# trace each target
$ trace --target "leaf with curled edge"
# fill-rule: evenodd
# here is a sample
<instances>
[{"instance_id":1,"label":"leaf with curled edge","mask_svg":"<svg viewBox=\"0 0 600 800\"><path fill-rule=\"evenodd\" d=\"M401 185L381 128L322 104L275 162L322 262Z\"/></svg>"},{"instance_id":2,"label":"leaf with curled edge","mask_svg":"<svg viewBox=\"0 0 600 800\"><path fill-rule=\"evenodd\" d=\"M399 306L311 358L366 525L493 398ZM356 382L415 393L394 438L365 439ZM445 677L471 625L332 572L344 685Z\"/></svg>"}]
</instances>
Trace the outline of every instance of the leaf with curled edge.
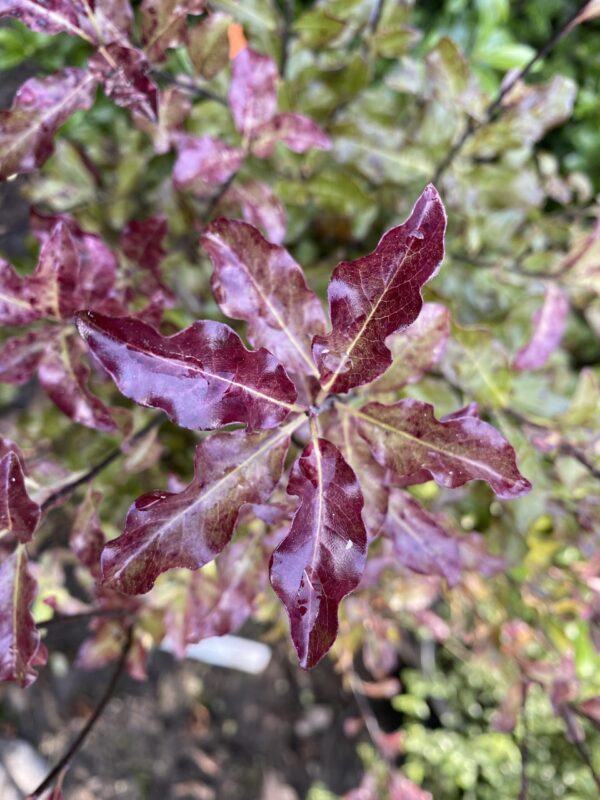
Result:
<instances>
[{"instance_id":1,"label":"leaf with curled edge","mask_svg":"<svg viewBox=\"0 0 600 800\"><path fill-rule=\"evenodd\" d=\"M66 227L77 252L79 260L78 282L79 307L84 307L92 303L97 310L103 310L106 304L114 305L117 300L115 288L117 274L118 262L115 254L105 242L98 236L82 229L70 214L44 215L32 209L30 220L33 232L43 246L52 236L57 225L61 222Z\"/></svg>"},{"instance_id":2,"label":"leaf with curled edge","mask_svg":"<svg viewBox=\"0 0 600 800\"><path fill-rule=\"evenodd\" d=\"M57 129L77 110L91 108L95 98L96 82L93 76L86 70L75 68L66 68L45 78L33 78L25 82L17 92L11 109L0 112L0 181L15 174L35 171L47 160L54 150L53 138Z\"/></svg>"},{"instance_id":3,"label":"leaf with curled edge","mask_svg":"<svg viewBox=\"0 0 600 800\"><path fill-rule=\"evenodd\" d=\"M102 84L107 95L112 98L117 105L131 110L153 122L158 121L158 87L148 76L150 65L143 53L135 48L113 43L99 50L89 61L88 66L91 74Z\"/></svg>"},{"instance_id":4,"label":"leaf with curled edge","mask_svg":"<svg viewBox=\"0 0 600 800\"><path fill-rule=\"evenodd\" d=\"M255 227L239 221L218 219L204 231L200 241L213 263L212 291L221 309L229 317L246 321L249 341L256 347L264 346L293 371L318 377L318 373L310 352L310 337L325 330L325 316L319 299L307 285L302 270L285 248L269 243Z\"/></svg>"},{"instance_id":5,"label":"leaf with curled edge","mask_svg":"<svg viewBox=\"0 0 600 800\"><path fill-rule=\"evenodd\" d=\"M232 75L229 89L228 102L237 129L244 138L252 139L260 127L270 121L275 115L277 107L277 87L278 71L275 62L269 57L246 47L232 60Z\"/></svg>"},{"instance_id":6,"label":"leaf with curled edge","mask_svg":"<svg viewBox=\"0 0 600 800\"><path fill-rule=\"evenodd\" d=\"M526 494L532 486L518 471L514 449L494 427L476 417L468 416L443 421L435 419L432 405L413 399L406 399L392 405L370 403L360 409L339 405L340 412L352 414L357 420L359 433L367 441L376 460L393 471L401 478L425 471L441 486L455 488L473 480L485 480L499 497L509 499Z\"/></svg>"},{"instance_id":7,"label":"leaf with curled edge","mask_svg":"<svg viewBox=\"0 0 600 800\"><path fill-rule=\"evenodd\" d=\"M141 12L142 36L145 46L145 52L152 61L160 61L164 59L166 49L180 45L185 41L187 29L187 15L199 15L205 11L205 0L143 0L140 8Z\"/></svg>"},{"instance_id":8,"label":"leaf with curled edge","mask_svg":"<svg viewBox=\"0 0 600 800\"><path fill-rule=\"evenodd\" d=\"M63 329L52 340L47 347L39 363L38 372L39 381L44 390L57 407L67 416L74 421L92 429L108 432L115 431L117 426L109 408L97 397L90 392L87 385L90 370L83 359L84 349L80 340L68 329Z\"/></svg>"},{"instance_id":9,"label":"leaf with curled edge","mask_svg":"<svg viewBox=\"0 0 600 800\"><path fill-rule=\"evenodd\" d=\"M195 137L184 134L176 135L174 140L177 151L177 157L173 171L173 178L176 188L180 190L188 189L205 195L209 187L225 183L239 170L244 159L244 151L240 148L230 146L219 140L209 136Z\"/></svg>"},{"instance_id":10,"label":"leaf with curled edge","mask_svg":"<svg viewBox=\"0 0 600 800\"><path fill-rule=\"evenodd\" d=\"M330 442L317 436L313 427L311 441L293 466L287 490L289 494L300 496L301 502L295 514L289 533L273 552L270 571L272 586L288 611L292 638L301 666L306 669L314 667L330 648L335 640L338 628L338 607L342 599L358 585L366 563L367 537L362 518L363 496L355 474L338 449Z\"/></svg>"},{"instance_id":11,"label":"leaf with curled edge","mask_svg":"<svg viewBox=\"0 0 600 800\"><path fill-rule=\"evenodd\" d=\"M417 319L407 330L393 335L386 341L392 354L392 364L386 372L366 389L369 394L397 391L407 384L415 383L442 358L450 333L450 315L448 309L438 303L425 303Z\"/></svg>"},{"instance_id":12,"label":"leaf with curled edge","mask_svg":"<svg viewBox=\"0 0 600 800\"><path fill-rule=\"evenodd\" d=\"M245 503L263 503L271 494L280 479L291 433L302 421L301 417L276 431L251 434L241 431L214 434L197 445L195 460L195 477L189 485L180 493L154 492L141 496L129 510L123 534L106 545L102 555L102 571L105 584L129 594L147 593L161 573L175 567L197 569L215 558L229 542L236 526L239 513Z\"/></svg>"},{"instance_id":13,"label":"leaf with curled edge","mask_svg":"<svg viewBox=\"0 0 600 800\"><path fill-rule=\"evenodd\" d=\"M163 409L172 420L183 427L205 430L213 429L235 422L246 424L249 430L278 427L291 411L304 411L295 405L296 389L281 365L267 350L247 351L237 334L225 324L212 321L197 322L180 332L165 338L149 325L131 317L109 317L89 311L77 314L77 327L91 352L110 375L125 396L141 405Z\"/></svg>"},{"instance_id":14,"label":"leaf with curled edge","mask_svg":"<svg viewBox=\"0 0 600 800\"><path fill-rule=\"evenodd\" d=\"M388 510L383 529L392 542L396 557L402 565L415 572L426 575L437 575L446 579L450 586L457 585L461 574L461 559L457 538L442 526L436 517L421 506L413 497L399 489L393 488L390 493Z\"/></svg>"},{"instance_id":15,"label":"leaf with curled edge","mask_svg":"<svg viewBox=\"0 0 600 800\"><path fill-rule=\"evenodd\" d=\"M223 204L229 206L239 206L243 219L248 223L263 230L270 242L281 245L285 237L287 228L287 215L284 205L271 187L261 181L249 181L243 184L235 183L229 187L223 199Z\"/></svg>"},{"instance_id":16,"label":"leaf with curled edge","mask_svg":"<svg viewBox=\"0 0 600 800\"><path fill-rule=\"evenodd\" d=\"M519 371L539 369L543 367L550 356L559 345L565 330L569 308L569 300L564 291L555 283L551 283L547 288L542 306L533 316L533 332L531 340L517 352L512 366Z\"/></svg>"},{"instance_id":17,"label":"leaf with curled edge","mask_svg":"<svg viewBox=\"0 0 600 800\"><path fill-rule=\"evenodd\" d=\"M25 485L25 477L22 464L22 456L14 444L8 440L1 439L0 444L0 539L6 535L13 537L19 542L25 543L30 541L39 523L40 517L40 506L30 498Z\"/></svg>"},{"instance_id":18,"label":"leaf with curled edge","mask_svg":"<svg viewBox=\"0 0 600 800\"><path fill-rule=\"evenodd\" d=\"M379 377L392 363L391 353L384 343L388 336L411 325L417 318L422 307L421 287L436 274L444 255L445 211L436 189L429 184L418 199L409 218L402 224L388 231L371 254L351 262L340 262L332 276L328 291L332 329L330 333L316 336L313 341L313 356L320 370L323 393L341 393Z\"/></svg>"},{"instance_id":19,"label":"leaf with curled edge","mask_svg":"<svg viewBox=\"0 0 600 800\"><path fill-rule=\"evenodd\" d=\"M284 112L278 114L255 130L251 145L252 153L260 158L269 158L275 150L277 143L281 142L292 151L299 153L304 153L311 149L330 150L332 145L331 139L320 126L308 117L297 113Z\"/></svg>"},{"instance_id":20,"label":"leaf with curled edge","mask_svg":"<svg viewBox=\"0 0 600 800\"><path fill-rule=\"evenodd\" d=\"M34 667L45 663L46 651L29 609L36 594L37 585L29 572L27 555L24 545L18 545L17 549L0 564L0 607L3 611L0 615L0 681L16 681L24 688L32 684L37 677Z\"/></svg>"}]
</instances>

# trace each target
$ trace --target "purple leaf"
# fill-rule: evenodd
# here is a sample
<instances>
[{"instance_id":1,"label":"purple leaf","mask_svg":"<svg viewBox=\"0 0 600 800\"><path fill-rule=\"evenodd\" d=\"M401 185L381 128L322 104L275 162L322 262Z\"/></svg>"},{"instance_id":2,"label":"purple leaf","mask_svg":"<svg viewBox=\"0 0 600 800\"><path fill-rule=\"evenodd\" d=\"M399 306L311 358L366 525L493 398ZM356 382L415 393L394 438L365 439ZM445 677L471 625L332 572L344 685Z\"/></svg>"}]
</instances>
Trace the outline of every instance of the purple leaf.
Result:
<instances>
[{"instance_id":1,"label":"purple leaf","mask_svg":"<svg viewBox=\"0 0 600 800\"><path fill-rule=\"evenodd\" d=\"M26 551L24 545L19 545L14 553L7 557L0 565L0 607L2 611L0 618L0 681L16 681L24 688L33 683L37 676L34 667L45 662L45 650L29 610L36 593L36 583L29 573Z\"/></svg>"},{"instance_id":2,"label":"purple leaf","mask_svg":"<svg viewBox=\"0 0 600 800\"><path fill-rule=\"evenodd\" d=\"M31 540L40 518L40 506L31 500L26 490L25 479L19 453L12 450L6 452L3 446L0 461L0 538L6 534L13 536L21 543L25 543ZM4 446L4 439L0 441Z\"/></svg>"},{"instance_id":3,"label":"purple leaf","mask_svg":"<svg viewBox=\"0 0 600 800\"><path fill-rule=\"evenodd\" d=\"M255 156L262 158L267 158L271 156L278 142L282 142L291 150L298 153L303 153L311 149L329 150L332 145L330 137L311 119L301 114L287 112L278 114L254 131L251 149Z\"/></svg>"},{"instance_id":4,"label":"purple leaf","mask_svg":"<svg viewBox=\"0 0 600 800\"><path fill-rule=\"evenodd\" d=\"M229 542L236 526L239 512L245 503L263 503L271 494L280 478L291 432L298 426L298 420L275 432L250 434L239 431L212 435L197 446L195 461L195 479L181 493L153 492L140 497L129 510L123 534L105 547L102 557L102 570L105 583L126 593L136 594L148 591L162 572L175 567L197 569L215 558Z\"/></svg>"},{"instance_id":5,"label":"purple leaf","mask_svg":"<svg viewBox=\"0 0 600 800\"><path fill-rule=\"evenodd\" d=\"M341 393L379 377L391 364L392 357L384 341L389 335L405 328L414 322L422 308L421 287L436 274L443 257L446 217L443 205L435 188L430 184L421 195L407 221L384 235L373 253L356 261L339 263L334 272L328 290L332 330L328 335L314 337L313 354L320 371L324 392Z\"/></svg>"},{"instance_id":6,"label":"purple leaf","mask_svg":"<svg viewBox=\"0 0 600 800\"><path fill-rule=\"evenodd\" d=\"M88 488L86 497L77 510L69 538L69 546L79 560L90 572L94 578L99 579L100 575L100 561L101 553L105 543L105 537L100 525L97 512L102 497L101 493Z\"/></svg>"},{"instance_id":7,"label":"purple leaf","mask_svg":"<svg viewBox=\"0 0 600 800\"><path fill-rule=\"evenodd\" d=\"M31 302L40 317L58 320L69 320L80 306L78 287L80 265L78 250L66 224L60 220L42 246L36 270L28 281L27 291L31 297Z\"/></svg>"},{"instance_id":8,"label":"purple leaf","mask_svg":"<svg viewBox=\"0 0 600 800\"><path fill-rule=\"evenodd\" d=\"M103 83L105 92L117 105L129 109L153 122L158 120L158 90L156 85L148 76L150 66L144 54L137 49L113 43L103 48L91 58L88 65L91 74L99 81Z\"/></svg>"},{"instance_id":9,"label":"purple leaf","mask_svg":"<svg viewBox=\"0 0 600 800\"><path fill-rule=\"evenodd\" d=\"M25 82L17 92L13 105L10 110L0 112L0 181L14 174L34 171L44 163L54 150L53 138L57 129L78 109L89 109L95 100L96 82L93 76L83 69L67 68L45 78L33 78Z\"/></svg>"},{"instance_id":10,"label":"purple leaf","mask_svg":"<svg viewBox=\"0 0 600 800\"><path fill-rule=\"evenodd\" d=\"M532 486L518 471L514 449L492 426L477 418L467 416L445 422L435 420L433 406L414 399L405 399L393 405L370 403L360 410L340 405L339 410L357 417L359 432L369 444L377 461L392 470L401 478L426 470L437 483L445 487L454 488L476 479L485 480L499 497L509 499L526 494Z\"/></svg>"},{"instance_id":11,"label":"purple leaf","mask_svg":"<svg viewBox=\"0 0 600 800\"><path fill-rule=\"evenodd\" d=\"M232 76L229 91L229 104L236 127L244 138L252 139L259 128L274 117L277 106L277 86L278 72L275 62L267 56L259 54L247 47L234 58L232 64Z\"/></svg>"},{"instance_id":12,"label":"purple leaf","mask_svg":"<svg viewBox=\"0 0 600 800\"><path fill-rule=\"evenodd\" d=\"M13 17L35 31L47 34L54 34L64 32L80 37L91 43L96 43L97 37L93 24L91 14L94 4L93 0L89 4L89 14L86 9L86 3L82 0L16 0L0 0L0 18L7 17Z\"/></svg>"},{"instance_id":13,"label":"purple leaf","mask_svg":"<svg viewBox=\"0 0 600 800\"><path fill-rule=\"evenodd\" d=\"M303 411L295 404L296 390L282 367L270 353L263 349L253 352L247 351L237 334L226 325L211 321L198 322L173 336L163 337L154 328L132 317L113 318L90 312L77 314L78 329L93 354L111 376L123 394L141 405L161 408L179 425L194 429L212 429L235 422L245 423L249 430L277 427L291 411Z\"/></svg>"},{"instance_id":14,"label":"purple leaf","mask_svg":"<svg viewBox=\"0 0 600 800\"><path fill-rule=\"evenodd\" d=\"M244 184L233 184L226 193L225 200L232 204L239 206L244 220L255 227L262 228L267 237L272 243L281 244L285 238L287 225L287 220L285 208L279 198L267 184L257 181L251 181Z\"/></svg>"},{"instance_id":15,"label":"purple leaf","mask_svg":"<svg viewBox=\"0 0 600 800\"><path fill-rule=\"evenodd\" d=\"M28 290L29 284L28 278L19 276L8 262L0 259L0 325L24 325L38 318L38 312L31 303L31 295Z\"/></svg>"},{"instance_id":16,"label":"purple leaf","mask_svg":"<svg viewBox=\"0 0 600 800\"><path fill-rule=\"evenodd\" d=\"M145 52L152 61L159 61L163 59L168 48L179 46L185 41L188 15L198 15L204 12L205 6L204 0L143 0L141 5L142 25L142 35L145 45Z\"/></svg>"},{"instance_id":17,"label":"purple leaf","mask_svg":"<svg viewBox=\"0 0 600 800\"><path fill-rule=\"evenodd\" d=\"M125 227L121 234L119 242L124 253L131 261L150 272L160 281L160 265L167 253L163 246L163 241L167 234L168 226L166 218L162 216L155 216L140 220L131 220Z\"/></svg>"},{"instance_id":18,"label":"purple leaf","mask_svg":"<svg viewBox=\"0 0 600 800\"><path fill-rule=\"evenodd\" d=\"M23 384L33 378L50 339L48 331L44 329L29 330L24 336L10 338L0 346L0 383Z\"/></svg>"},{"instance_id":19,"label":"purple leaf","mask_svg":"<svg viewBox=\"0 0 600 800\"><path fill-rule=\"evenodd\" d=\"M179 189L205 190L206 185L217 185L227 182L239 169L244 159L244 152L240 148L232 147L219 140L209 136L195 137L181 134L176 137L177 157L173 172L175 186Z\"/></svg>"},{"instance_id":20,"label":"purple leaf","mask_svg":"<svg viewBox=\"0 0 600 800\"><path fill-rule=\"evenodd\" d=\"M289 533L273 554L271 562L271 581L274 589L286 608L290 619L292 637L301 666L306 669L314 667L335 642L338 627L337 612L340 601L358 585L366 562L367 538L361 515L363 497L355 475L336 447L326 440L318 438L313 430L312 439L292 468L287 492L302 499Z\"/></svg>"},{"instance_id":21,"label":"purple leaf","mask_svg":"<svg viewBox=\"0 0 600 800\"><path fill-rule=\"evenodd\" d=\"M367 389L373 393L397 391L407 384L415 383L441 359L450 333L450 313L444 306L436 303L425 303L416 321L403 332L392 335L387 341L393 360L388 370Z\"/></svg>"},{"instance_id":22,"label":"purple leaf","mask_svg":"<svg viewBox=\"0 0 600 800\"><path fill-rule=\"evenodd\" d=\"M542 307L535 314L533 320L534 329L532 337L528 344L519 350L514 359L514 368L520 371L539 369L543 367L550 356L559 345L566 327L567 318L569 310L569 301L563 290L556 283L551 283L547 289Z\"/></svg>"},{"instance_id":23,"label":"purple leaf","mask_svg":"<svg viewBox=\"0 0 600 800\"><path fill-rule=\"evenodd\" d=\"M294 372L318 376L310 351L310 338L325 329L325 316L319 299L307 285L301 268L283 247L269 243L254 226L238 221L219 219L212 223L202 235L201 241L213 264L212 291L219 305L227 316L248 322L248 340L256 347L265 347Z\"/></svg>"},{"instance_id":24,"label":"purple leaf","mask_svg":"<svg viewBox=\"0 0 600 800\"><path fill-rule=\"evenodd\" d=\"M437 575L446 579L450 586L457 585L461 574L461 562L457 540L438 521L435 516L428 512L409 494L398 489L393 489L390 495L388 512L384 525L384 531L393 543L394 551L400 563L412 571L426 575Z\"/></svg>"},{"instance_id":25,"label":"purple leaf","mask_svg":"<svg viewBox=\"0 0 600 800\"><path fill-rule=\"evenodd\" d=\"M90 369L82 359L83 354L82 345L69 329L63 329L50 343L39 364L38 375L41 386L59 409L72 420L90 428L106 432L115 431L117 426L110 411L101 400L90 392L87 385Z\"/></svg>"}]
</instances>

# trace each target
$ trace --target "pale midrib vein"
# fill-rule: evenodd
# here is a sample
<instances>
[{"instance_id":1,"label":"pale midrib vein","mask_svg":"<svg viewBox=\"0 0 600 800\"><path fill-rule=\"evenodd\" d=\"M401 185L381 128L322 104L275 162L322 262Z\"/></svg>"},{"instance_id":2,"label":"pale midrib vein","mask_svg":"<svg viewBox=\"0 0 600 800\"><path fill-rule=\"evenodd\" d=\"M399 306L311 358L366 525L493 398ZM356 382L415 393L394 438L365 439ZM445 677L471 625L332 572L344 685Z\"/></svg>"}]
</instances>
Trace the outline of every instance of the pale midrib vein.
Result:
<instances>
[{"instance_id":1,"label":"pale midrib vein","mask_svg":"<svg viewBox=\"0 0 600 800\"><path fill-rule=\"evenodd\" d=\"M31 303L15 296L2 293L0 293L0 302L5 302L10 305L15 305L28 310L33 310Z\"/></svg>"},{"instance_id":2,"label":"pale midrib vein","mask_svg":"<svg viewBox=\"0 0 600 800\"><path fill-rule=\"evenodd\" d=\"M11 144L2 152L0 152L0 163L24 142L31 137L52 117L74 97L89 83L95 80L92 75L87 75L72 91L57 104L53 106L43 115L35 119L35 125L31 126L20 136L13 139Z\"/></svg>"},{"instance_id":3,"label":"pale midrib vein","mask_svg":"<svg viewBox=\"0 0 600 800\"><path fill-rule=\"evenodd\" d=\"M207 491L203 493L190 505L186 506L174 516L170 518L157 529L148 541L144 542L142 547L133 552L126 560L116 573L117 576L121 575L127 568L132 560L138 557L140 553L146 550L158 539L162 538L164 532L178 523L181 518L186 516L198 506L203 504L215 493L261 456L277 445L281 440L290 435L304 422L304 414L281 429L278 434L267 440L264 445L257 450L244 461L213 484Z\"/></svg>"},{"instance_id":4,"label":"pale midrib vein","mask_svg":"<svg viewBox=\"0 0 600 800\"><path fill-rule=\"evenodd\" d=\"M12 603L13 643L17 638L19 607L18 599L21 591L21 567L24 551L23 545L18 545L16 553L16 559L15 578L13 586L12 599ZM13 669L16 673L18 660L18 646L14 643L12 648L10 648L11 654L11 660Z\"/></svg>"},{"instance_id":5,"label":"pale midrib vein","mask_svg":"<svg viewBox=\"0 0 600 800\"><path fill-rule=\"evenodd\" d=\"M461 454L457 454L442 448L433 444L428 441L417 438L408 433L376 419L355 409L336 403L336 407L346 413L349 413L373 425L396 435L403 437L425 449L433 450L449 458L464 462L498 477L502 477L501 473L494 470L489 465L475 460Z\"/></svg>"},{"instance_id":6,"label":"pale midrib vein","mask_svg":"<svg viewBox=\"0 0 600 800\"><path fill-rule=\"evenodd\" d=\"M313 547L310 564L311 576L316 571L315 567L316 563L318 549L320 545L320 541L322 528L323 504L323 481L322 462L318 435L313 424L311 426L311 436L315 458L317 472L318 488L318 497L316 527L316 534L314 538ZM304 573L309 584L312 590L309 595L309 605L307 618L310 622L312 618L313 601L317 593L305 567Z\"/></svg>"},{"instance_id":7,"label":"pale midrib vein","mask_svg":"<svg viewBox=\"0 0 600 800\"><path fill-rule=\"evenodd\" d=\"M92 38L87 35L83 30L72 23L66 18L42 5L31 1L32 0L20 0L25 5L33 8L35 14L45 15L54 20L58 24L69 29L76 35L93 44Z\"/></svg>"},{"instance_id":8,"label":"pale midrib vein","mask_svg":"<svg viewBox=\"0 0 600 800\"><path fill-rule=\"evenodd\" d=\"M204 376L209 376L228 385L237 387L266 401L295 412L302 413L306 412L304 408L295 404L290 404L276 399L257 390L245 385L203 369L196 363L191 363L179 360L178 358L164 356L145 351L126 342L115 341L146 356L163 361L169 364L175 363L188 369L192 369Z\"/></svg>"},{"instance_id":9,"label":"pale midrib vein","mask_svg":"<svg viewBox=\"0 0 600 800\"><path fill-rule=\"evenodd\" d=\"M290 341L293 346L308 365L313 375L318 379L319 373L311 357L297 340L292 331L288 328L276 309L271 303L269 297L263 291L261 286L244 263L235 258L235 260L245 272L258 293L265 303L280 328ZM228 248L231 253L233 253L232 248ZM214 238L209 235L208 238Z\"/></svg>"}]
</instances>

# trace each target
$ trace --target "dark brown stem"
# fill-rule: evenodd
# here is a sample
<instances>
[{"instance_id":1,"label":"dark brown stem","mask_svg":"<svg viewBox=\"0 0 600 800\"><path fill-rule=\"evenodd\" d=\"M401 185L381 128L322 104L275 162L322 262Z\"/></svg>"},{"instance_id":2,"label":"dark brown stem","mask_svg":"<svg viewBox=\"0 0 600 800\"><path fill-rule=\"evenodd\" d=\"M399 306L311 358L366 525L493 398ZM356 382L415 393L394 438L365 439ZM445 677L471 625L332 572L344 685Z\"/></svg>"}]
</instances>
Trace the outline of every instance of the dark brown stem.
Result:
<instances>
[{"instance_id":1,"label":"dark brown stem","mask_svg":"<svg viewBox=\"0 0 600 800\"><path fill-rule=\"evenodd\" d=\"M168 85L173 86L199 99L210 100L225 106L228 105L227 99L204 88L180 79L166 72L159 70L153 70L153 74L164 83Z\"/></svg>"},{"instance_id":2,"label":"dark brown stem","mask_svg":"<svg viewBox=\"0 0 600 800\"><path fill-rule=\"evenodd\" d=\"M236 179L238 173L234 173L226 182L222 184L212 197L209 200L203 213L203 217L207 225L211 220L212 216L228 190Z\"/></svg>"},{"instance_id":3,"label":"dark brown stem","mask_svg":"<svg viewBox=\"0 0 600 800\"><path fill-rule=\"evenodd\" d=\"M47 789L51 787L60 774L67 766L81 747L113 696L120 678L125 668L128 655L133 642L133 628L129 627L120 656L104 693L89 719L75 739L55 766L37 788L30 794L32 798L38 797Z\"/></svg>"},{"instance_id":4,"label":"dark brown stem","mask_svg":"<svg viewBox=\"0 0 600 800\"><path fill-rule=\"evenodd\" d=\"M49 629L61 624L89 620L97 618L120 619L127 616L129 612L119 609L98 609L91 611L65 615L59 614L44 622L38 623L38 629Z\"/></svg>"},{"instance_id":5,"label":"dark brown stem","mask_svg":"<svg viewBox=\"0 0 600 800\"><path fill-rule=\"evenodd\" d=\"M41 506L41 511L46 511L62 498L69 495L77 489L92 480L124 453L124 448L122 444L109 453L97 464L81 476L73 481L63 486L45 499ZM145 426L135 433L127 443L129 445L134 443L145 437L150 431L159 425L165 420L161 413L148 422Z\"/></svg>"},{"instance_id":6,"label":"dark brown stem","mask_svg":"<svg viewBox=\"0 0 600 800\"><path fill-rule=\"evenodd\" d=\"M523 80L537 63L545 58L565 35L569 32L575 20L582 12L588 4L589 0L584 1L536 52L529 62L514 74L510 79L505 82L492 102L486 108L483 121L479 123L470 118L464 131L460 138L452 147L437 168L433 180L435 184L447 170L469 139L477 130L493 121L502 111L502 102L519 81Z\"/></svg>"},{"instance_id":7,"label":"dark brown stem","mask_svg":"<svg viewBox=\"0 0 600 800\"><path fill-rule=\"evenodd\" d=\"M521 757L521 780L518 800L528 800L529 779L528 774L529 755L528 736L529 732L526 708L529 684L524 679L521 686L521 713L522 733L519 744L519 748Z\"/></svg>"},{"instance_id":8,"label":"dark brown stem","mask_svg":"<svg viewBox=\"0 0 600 800\"><path fill-rule=\"evenodd\" d=\"M591 757L585 744L582 740L573 722L570 709L565 706L561 711L561 715L565 724L570 739L576 748L582 760L588 768L598 789L600 790L600 776L595 769Z\"/></svg>"}]
</instances>

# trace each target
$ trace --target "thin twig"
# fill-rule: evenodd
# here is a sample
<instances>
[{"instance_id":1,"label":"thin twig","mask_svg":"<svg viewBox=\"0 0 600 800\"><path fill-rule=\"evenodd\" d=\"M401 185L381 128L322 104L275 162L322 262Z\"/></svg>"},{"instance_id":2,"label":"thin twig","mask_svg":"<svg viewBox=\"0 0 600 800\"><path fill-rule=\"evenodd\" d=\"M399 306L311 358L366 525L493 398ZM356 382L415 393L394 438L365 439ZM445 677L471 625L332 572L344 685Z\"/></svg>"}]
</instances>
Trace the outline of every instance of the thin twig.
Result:
<instances>
[{"instance_id":1,"label":"thin twig","mask_svg":"<svg viewBox=\"0 0 600 800\"><path fill-rule=\"evenodd\" d=\"M375 0L374 6L369 19L369 29L371 34L375 34L379 25L381 18L383 10L384 0Z\"/></svg>"},{"instance_id":2,"label":"thin twig","mask_svg":"<svg viewBox=\"0 0 600 800\"><path fill-rule=\"evenodd\" d=\"M227 99L215 93L210 90L182 80L179 78L161 70L153 70L153 74L164 83L180 89L190 94L199 99L210 100L225 106L228 105Z\"/></svg>"},{"instance_id":3,"label":"thin twig","mask_svg":"<svg viewBox=\"0 0 600 800\"><path fill-rule=\"evenodd\" d=\"M76 489L92 480L124 453L124 446L121 445L109 453L98 463L80 477L63 486L48 497L44 501L41 505L42 512L47 510L59 500L75 491ZM162 414L161 414L153 418L142 428L138 431L127 441L127 446L135 443L146 436L149 432L159 425L165 420Z\"/></svg>"},{"instance_id":4,"label":"thin twig","mask_svg":"<svg viewBox=\"0 0 600 800\"><path fill-rule=\"evenodd\" d=\"M350 667L347 672L348 681L356 703L370 738L377 751L383 760L390 766L392 765L392 760L389 755L381 746L381 741L382 733L381 728L374 714L370 704L360 690L360 679L355 672L354 667Z\"/></svg>"},{"instance_id":5,"label":"thin twig","mask_svg":"<svg viewBox=\"0 0 600 800\"><path fill-rule=\"evenodd\" d=\"M52 785L55 780L70 762L83 744L113 696L120 678L125 668L127 659L133 642L133 627L129 627L120 656L105 691L89 719L73 742L39 786L31 793L30 797L34 798L39 796Z\"/></svg>"},{"instance_id":6,"label":"thin twig","mask_svg":"<svg viewBox=\"0 0 600 800\"><path fill-rule=\"evenodd\" d=\"M576 748L582 760L588 768L598 789L600 790L600 776L595 769L589 752L585 744L581 739L579 733L573 723L570 711L568 707L563 707L560 712L564 722L571 741Z\"/></svg>"},{"instance_id":7,"label":"thin twig","mask_svg":"<svg viewBox=\"0 0 600 800\"><path fill-rule=\"evenodd\" d=\"M72 614L59 614L46 621L37 624L37 629L48 629L64 623L76 622L98 618L116 619L120 619L127 616L129 612L122 609L97 609L92 611Z\"/></svg>"},{"instance_id":8,"label":"thin twig","mask_svg":"<svg viewBox=\"0 0 600 800\"><path fill-rule=\"evenodd\" d=\"M519 748L521 757L521 782L518 800L527 800L528 796L529 782L528 772L529 756L529 751L528 738L529 732L526 708L529 684L524 679L521 685L521 713L522 733L519 744Z\"/></svg>"},{"instance_id":9,"label":"thin twig","mask_svg":"<svg viewBox=\"0 0 600 800\"><path fill-rule=\"evenodd\" d=\"M236 179L238 173L236 172L224 183L219 188L209 200L203 213L203 217L206 223L210 222L212 216L214 212L230 187Z\"/></svg>"},{"instance_id":10,"label":"thin twig","mask_svg":"<svg viewBox=\"0 0 600 800\"><path fill-rule=\"evenodd\" d=\"M576 18L580 15L590 0L586 0L586 2L582 3L536 52L530 60L507 81L503 85L494 99L485 110L483 121L479 123L470 118L464 131L460 138L450 149L437 168L432 182L436 183L447 170L472 135L478 130L493 121L502 111L502 102L519 81L523 80L537 63L545 58L562 38L570 31Z\"/></svg>"}]
</instances>

